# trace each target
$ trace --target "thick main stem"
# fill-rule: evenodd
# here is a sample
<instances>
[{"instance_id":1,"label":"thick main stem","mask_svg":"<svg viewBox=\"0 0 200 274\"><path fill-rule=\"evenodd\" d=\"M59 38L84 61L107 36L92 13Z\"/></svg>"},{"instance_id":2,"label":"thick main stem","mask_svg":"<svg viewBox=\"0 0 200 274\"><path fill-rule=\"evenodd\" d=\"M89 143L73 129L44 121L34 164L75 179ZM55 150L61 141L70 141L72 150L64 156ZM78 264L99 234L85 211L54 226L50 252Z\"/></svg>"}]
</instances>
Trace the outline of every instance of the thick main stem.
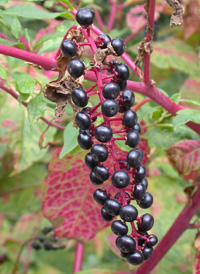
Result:
<instances>
[{"instance_id":1,"label":"thick main stem","mask_svg":"<svg viewBox=\"0 0 200 274\"><path fill-rule=\"evenodd\" d=\"M191 207L187 204L173 224L167 233L155 249L152 257L146 262L141 265L134 273L135 274L149 274L162 258L178 239L187 228L190 220L200 207L200 186L194 195L193 194L192 201L192 205Z\"/></svg>"},{"instance_id":2,"label":"thick main stem","mask_svg":"<svg viewBox=\"0 0 200 274\"><path fill-rule=\"evenodd\" d=\"M82 268L82 264L84 253L84 245L82 243L78 242L77 242L76 246L75 257L73 271L73 273L79 272Z\"/></svg>"}]
</instances>

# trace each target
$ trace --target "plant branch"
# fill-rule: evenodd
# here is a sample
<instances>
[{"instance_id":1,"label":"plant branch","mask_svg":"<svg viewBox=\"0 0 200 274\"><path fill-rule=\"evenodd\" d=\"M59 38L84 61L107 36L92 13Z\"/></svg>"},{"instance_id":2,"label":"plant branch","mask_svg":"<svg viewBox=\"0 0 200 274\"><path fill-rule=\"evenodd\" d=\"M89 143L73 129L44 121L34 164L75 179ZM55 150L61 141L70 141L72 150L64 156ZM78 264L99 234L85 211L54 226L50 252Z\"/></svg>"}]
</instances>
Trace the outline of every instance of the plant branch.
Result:
<instances>
[{"instance_id":1,"label":"plant branch","mask_svg":"<svg viewBox=\"0 0 200 274\"><path fill-rule=\"evenodd\" d=\"M77 242L76 246L75 257L73 271L73 273L79 272L80 271L82 267L82 263L84 254L84 245L82 243L78 242Z\"/></svg>"},{"instance_id":2,"label":"plant branch","mask_svg":"<svg viewBox=\"0 0 200 274\"><path fill-rule=\"evenodd\" d=\"M192 201L192 205L191 207L187 204L177 218L169 230L163 238L155 249L152 257L146 262L141 265L134 273L135 274L149 274L163 257L167 252L173 245L187 228L188 228L188 224L190 220L200 207L200 187L199 187L194 195L193 194Z\"/></svg>"},{"instance_id":3,"label":"plant branch","mask_svg":"<svg viewBox=\"0 0 200 274\"><path fill-rule=\"evenodd\" d=\"M99 26L103 31L104 27L104 24L102 19L97 9L94 8L93 11L94 9L95 16L99 25Z\"/></svg>"},{"instance_id":4,"label":"plant branch","mask_svg":"<svg viewBox=\"0 0 200 274\"><path fill-rule=\"evenodd\" d=\"M108 21L108 30L111 31L113 29L114 21L116 17L116 14L118 7L116 3L111 3L110 11L110 15Z\"/></svg>"}]
</instances>

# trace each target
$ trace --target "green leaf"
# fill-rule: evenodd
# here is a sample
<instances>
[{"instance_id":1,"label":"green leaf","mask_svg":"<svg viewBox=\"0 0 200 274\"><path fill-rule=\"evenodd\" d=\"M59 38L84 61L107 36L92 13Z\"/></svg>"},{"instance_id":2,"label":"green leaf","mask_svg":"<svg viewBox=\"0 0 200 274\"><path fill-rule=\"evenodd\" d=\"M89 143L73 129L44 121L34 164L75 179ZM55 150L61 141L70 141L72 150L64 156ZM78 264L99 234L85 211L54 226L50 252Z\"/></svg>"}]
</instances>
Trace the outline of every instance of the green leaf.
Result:
<instances>
[{"instance_id":1,"label":"green leaf","mask_svg":"<svg viewBox=\"0 0 200 274\"><path fill-rule=\"evenodd\" d=\"M63 37L59 37L57 38L45 41L43 44L43 45L39 51L38 54L41 54L45 52L51 52L59 48L60 45L62 41Z\"/></svg>"},{"instance_id":2,"label":"green leaf","mask_svg":"<svg viewBox=\"0 0 200 274\"><path fill-rule=\"evenodd\" d=\"M177 94L174 94L169 98L177 104L180 102L181 98L181 94L179 93L175 93Z\"/></svg>"},{"instance_id":3,"label":"green leaf","mask_svg":"<svg viewBox=\"0 0 200 274\"><path fill-rule=\"evenodd\" d=\"M43 99L44 96L42 94L40 95L35 97L31 99L29 103L27 108L28 110L28 115L29 121L31 126L37 122L39 118L43 116L46 110L46 104L44 100Z\"/></svg>"},{"instance_id":4,"label":"green leaf","mask_svg":"<svg viewBox=\"0 0 200 274\"><path fill-rule=\"evenodd\" d=\"M182 99L179 101L181 101L193 104L200 106L200 101L193 100L191 99Z\"/></svg>"},{"instance_id":5,"label":"green leaf","mask_svg":"<svg viewBox=\"0 0 200 274\"><path fill-rule=\"evenodd\" d=\"M30 75L26 73L22 73L16 72L12 75L15 87L19 93L26 94L32 94L35 88L37 81L35 78Z\"/></svg>"},{"instance_id":6,"label":"green leaf","mask_svg":"<svg viewBox=\"0 0 200 274\"><path fill-rule=\"evenodd\" d=\"M88 270L83 270L76 273L79 274L97 274L95 273L102 274L111 274L116 273L116 271L112 269L99 269L95 268L93 269Z\"/></svg>"},{"instance_id":7,"label":"green leaf","mask_svg":"<svg viewBox=\"0 0 200 274\"><path fill-rule=\"evenodd\" d=\"M200 124L200 111L196 110L189 109L186 109L178 111L176 116L174 117L172 121L175 127L176 128L187 123L187 122L191 121L197 124Z\"/></svg>"},{"instance_id":8,"label":"green leaf","mask_svg":"<svg viewBox=\"0 0 200 274\"><path fill-rule=\"evenodd\" d=\"M22 43L17 42L9 41L5 39L0 38L0 44L8 46L15 46L19 48L24 50L25 48L24 44Z\"/></svg>"},{"instance_id":9,"label":"green leaf","mask_svg":"<svg viewBox=\"0 0 200 274\"><path fill-rule=\"evenodd\" d=\"M79 133L77 128L73 127L73 122L70 122L66 127L64 131L64 145L61 152L59 157L60 159L64 157L65 155L71 151L78 145L77 140L78 135Z\"/></svg>"},{"instance_id":10,"label":"green leaf","mask_svg":"<svg viewBox=\"0 0 200 274\"><path fill-rule=\"evenodd\" d=\"M74 20L74 16L68 11L64 11L66 12L60 14L60 16L64 17L65 18Z\"/></svg>"},{"instance_id":11,"label":"green leaf","mask_svg":"<svg viewBox=\"0 0 200 274\"><path fill-rule=\"evenodd\" d=\"M69 8L70 9L73 11L73 5L69 2L71 1L65 0L61 0L59 1L67 5Z\"/></svg>"},{"instance_id":12,"label":"green leaf","mask_svg":"<svg viewBox=\"0 0 200 274\"><path fill-rule=\"evenodd\" d=\"M8 69L2 66L0 66L0 78L4 80L5 81L7 82L5 83L9 83L8 76Z\"/></svg>"},{"instance_id":13,"label":"green leaf","mask_svg":"<svg viewBox=\"0 0 200 274\"><path fill-rule=\"evenodd\" d=\"M4 13L4 14L1 15L0 20L1 23L8 28L16 39L19 39L21 31L21 25L17 17L15 16L9 15Z\"/></svg>"},{"instance_id":14,"label":"green leaf","mask_svg":"<svg viewBox=\"0 0 200 274\"><path fill-rule=\"evenodd\" d=\"M7 0L0 0L0 5L3 5L7 3L9 1Z\"/></svg>"}]
</instances>

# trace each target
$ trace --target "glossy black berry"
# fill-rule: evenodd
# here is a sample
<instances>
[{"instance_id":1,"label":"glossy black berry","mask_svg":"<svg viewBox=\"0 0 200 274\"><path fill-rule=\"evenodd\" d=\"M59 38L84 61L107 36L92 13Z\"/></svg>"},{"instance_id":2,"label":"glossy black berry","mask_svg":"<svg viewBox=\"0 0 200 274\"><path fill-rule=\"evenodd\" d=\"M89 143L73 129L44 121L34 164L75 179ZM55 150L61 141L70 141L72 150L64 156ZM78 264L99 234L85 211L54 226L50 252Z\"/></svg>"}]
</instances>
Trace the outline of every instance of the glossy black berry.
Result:
<instances>
[{"instance_id":1,"label":"glossy black berry","mask_svg":"<svg viewBox=\"0 0 200 274\"><path fill-rule=\"evenodd\" d=\"M146 178L145 178L138 183L142 184L145 188L146 190L148 187L148 182Z\"/></svg>"},{"instance_id":2,"label":"glossy black berry","mask_svg":"<svg viewBox=\"0 0 200 274\"><path fill-rule=\"evenodd\" d=\"M118 113L119 109L119 105L116 101L111 99L108 99L104 101L101 108L104 115L108 117L112 117L114 116Z\"/></svg>"},{"instance_id":3,"label":"glossy black berry","mask_svg":"<svg viewBox=\"0 0 200 274\"><path fill-rule=\"evenodd\" d=\"M154 221L154 219L152 215L148 213L147 213L141 216L141 222L139 226L139 228L140 230L145 232L149 230L153 227Z\"/></svg>"},{"instance_id":4,"label":"glossy black berry","mask_svg":"<svg viewBox=\"0 0 200 274\"><path fill-rule=\"evenodd\" d=\"M130 166L131 167L135 168L139 168L140 165L143 159L143 153L141 149L134 149L136 150L131 150L127 155L127 161Z\"/></svg>"},{"instance_id":5,"label":"glossy black berry","mask_svg":"<svg viewBox=\"0 0 200 274\"><path fill-rule=\"evenodd\" d=\"M127 234L128 232L128 228L126 224L122 223L123 222L116 220L118 221L114 221L111 226L111 229L113 233L119 236L122 236Z\"/></svg>"},{"instance_id":6,"label":"glossy black berry","mask_svg":"<svg viewBox=\"0 0 200 274\"><path fill-rule=\"evenodd\" d=\"M64 55L68 57L70 57L70 58L75 56L77 52L77 49L75 43L73 41L69 40L67 40L67 39L63 41L61 45L61 49Z\"/></svg>"},{"instance_id":7,"label":"glossy black berry","mask_svg":"<svg viewBox=\"0 0 200 274\"><path fill-rule=\"evenodd\" d=\"M107 160L108 156L108 151L106 147L103 145L97 144L93 146L92 146L91 150L91 154L94 161L99 162L103 162Z\"/></svg>"},{"instance_id":8,"label":"glossy black berry","mask_svg":"<svg viewBox=\"0 0 200 274\"><path fill-rule=\"evenodd\" d=\"M139 132L140 134L141 132L141 128L139 123L137 123L133 128L133 130L135 130Z\"/></svg>"},{"instance_id":9,"label":"glossy black berry","mask_svg":"<svg viewBox=\"0 0 200 274\"><path fill-rule=\"evenodd\" d=\"M120 188L125 188L129 183L130 182L130 178L127 172L120 170L116 172L115 172L112 177L112 182L113 186L115 186L117 188L122 189Z\"/></svg>"},{"instance_id":10,"label":"glossy black berry","mask_svg":"<svg viewBox=\"0 0 200 274\"><path fill-rule=\"evenodd\" d=\"M104 181L108 180L109 176L109 172L107 168L101 165L96 165L93 170L93 171L98 179L99 179L104 182Z\"/></svg>"},{"instance_id":11,"label":"glossy black berry","mask_svg":"<svg viewBox=\"0 0 200 274\"><path fill-rule=\"evenodd\" d=\"M118 84L111 82L107 84L103 87L102 92L105 99L115 99L119 96L120 92L120 88Z\"/></svg>"},{"instance_id":12,"label":"glossy black berry","mask_svg":"<svg viewBox=\"0 0 200 274\"><path fill-rule=\"evenodd\" d=\"M118 79L123 81L128 79L130 75L129 69L127 65L123 63L119 63L115 65L115 69L118 74Z\"/></svg>"},{"instance_id":13,"label":"glossy black berry","mask_svg":"<svg viewBox=\"0 0 200 274\"><path fill-rule=\"evenodd\" d=\"M131 128L132 128L136 125L137 121L137 115L135 111L131 110L127 110L124 114L123 119L123 123L126 127Z\"/></svg>"},{"instance_id":14,"label":"glossy black berry","mask_svg":"<svg viewBox=\"0 0 200 274\"><path fill-rule=\"evenodd\" d=\"M52 250L53 248L52 244L46 241L43 243L43 245L45 250Z\"/></svg>"},{"instance_id":15,"label":"glossy black berry","mask_svg":"<svg viewBox=\"0 0 200 274\"><path fill-rule=\"evenodd\" d=\"M114 217L110 215L106 212L105 208L103 207L101 210L101 216L103 217L104 221L108 222L112 221Z\"/></svg>"},{"instance_id":16,"label":"glossy black berry","mask_svg":"<svg viewBox=\"0 0 200 274\"><path fill-rule=\"evenodd\" d=\"M119 80L118 83L119 86L121 91L125 90L127 86L127 81L125 80L121 81L123 80Z\"/></svg>"},{"instance_id":17,"label":"glossy black berry","mask_svg":"<svg viewBox=\"0 0 200 274\"><path fill-rule=\"evenodd\" d=\"M122 93L123 105L128 107L132 107L134 105L135 101L135 96L132 90L128 89L125 89Z\"/></svg>"},{"instance_id":18,"label":"glossy black berry","mask_svg":"<svg viewBox=\"0 0 200 274\"><path fill-rule=\"evenodd\" d=\"M134 148L139 144L140 140L140 136L138 131L134 130L130 131L127 135L127 145L130 147Z\"/></svg>"},{"instance_id":19,"label":"glossy black berry","mask_svg":"<svg viewBox=\"0 0 200 274\"><path fill-rule=\"evenodd\" d=\"M100 48L103 49L107 48L108 43L111 42L111 39L109 35L105 33L103 33L99 35L99 37L104 39L104 40L101 44ZM99 46L98 43L97 46Z\"/></svg>"},{"instance_id":20,"label":"glossy black berry","mask_svg":"<svg viewBox=\"0 0 200 274\"><path fill-rule=\"evenodd\" d=\"M93 171L91 171L90 174L90 181L95 185L99 185L104 184L102 183L104 182L97 178L97 177Z\"/></svg>"},{"instance_id":21,"label":"glossy black berry","mask_svg":"<svg viewBox=\"0 0 200 274\"><path fill-rule=\"evenodd\" d=\"M92 170L97 164L97 162L93 160L93 159L90 153L88 153L85 157L85 162L88 168Z\"/></svg>"},{"instance_id":22,"label":"glossy black berry","mask_svg":"<svg viewBox=\"0 0 200 274\"><path fill-rule=\"evenodd\" d=\"M86 27L92 24L95 16L95 14L93 10L89 8L82 8L78 10L76 14L76 20L81 26L85 26Z\"/></svg>"},{"instance_id":23,"label":"glossy black berry","mask_svg":"<svg viewBox=\"0 0 200 274\"><path fill-rule=\"evenodd\" d=\"M151 247L155 246L157 244L158 240L158 238L154 235L150 235L146 244L146 246Z\"/></svg>"},{"instance_id":24,"label":"glossy black berry","mask_svg":"<svg viewBox=\"0 0 200 274\"><path fill-rule=\"evenodd\" d=\"M118 246L117 246L120 250L121 252L128 253L134 252L135 248L136 248L136 244L134 239L129 236L125 235L124 236L120 236L118 243Z\"/></svg>"},{"instance_id":25,"label":"glossy black berry","mask_svg":"<svg viewBox=\"0 0 200 274\"><path fill-rule=\"evenodd\" d=\"M75 118L76 123L79 128L84 129L86 130L90 128L91 124L91 122L90 118L87 113L86 113L82 111L78 113L77 114Z\"/></svg>"},{"instance_id":26,"label":"glossy black berry","mask_svg":"<svg viewBox=\"0 0 200 274\"><path fill-rule=\"evenodd\" d=\"M119 211L120 216L124 221L128 222L132 222L136 219L138 215L138 211L134 206L130 205L124 205L126 206L121 207L120 212Z\"/></svg>"},{"instance_id":27,"label":"glossy black berry","mask_svg":"<svg viewBox=\"0 0 200 274\"><path fill-rule=\"evenodd\" d=\"M93 197L96 202L101 205L104 205L106 201L107 199L108 201L109 197L106 193L106 192L101 189L96 189L93 194Z\"/></svg>"},{"instance_id":28,"label":"glossy black berry","mask_svg":"<svg viewBox=\"0 0 200 274\"><path fill-rule=\"evenodd\" d=\"M144 262L144 257L142 252L138 251L134 251L133 253L129 254L128 253L127 260L128 262L133 265L138 265L142 264L143 260Z\"/></svg>"},{"instance_id":29,"label":"glossy black berry","mask_svg":"<svg viewBox=\"0 0 200 274\"><path fill-rule=\"evenodd\" d=\"M74 59L70 61L67 67L67 69L69 73L73 78L77 78L81 76L82 75L83 75L85 67L83 62L81 60L77 59Z\"/></svg>"},{"instance_id":30,"label":"glossy black berry","mask_svg":"<svg viewBox=\"0 0 200 274\"><path fill-rule=\"evenodd\" d=\"M118 57L119 56L120 56L124 53L125 49L125 44L123 40L124 39L118 38L116 38L112 40L111 43L111 44L115 51Z\"/></svg>"},{"instance_id":31,"label":"glossy black berry","mask_svg":"<svg viewBox=\"0 0 200 274\"><path fill-rule=\"evenodd\" d=\"M51 232L53 231L53 227L45 227L42 229L42 233L45 235L46 235Z\"/></svg>"},{"instance_id":32,"label":"glossy black berry","mask_svg":"<svg viewBox=\"0 0 200 274\"><path fill-rule=\"evenodd\" d=\"M88 104L88 100L86 92L81 88L75 88L74 90L73 88L72 95L72 100L76 106L80 107L84 107Z\"/></svg>"},{"instance_id":33,"label":"glossy black berry","mask_svg":"<svg viewBox=\"0 0 200 274\"><path fill-rule=\"evenodd\" d=\"M38 242L33 242L31 245L31 247L35 249L36 250L42 249L41 248L40 244L36 243Z\"/></svg>"},{"instance_id":34,"label":"glossy black berry","mask_svg":"<svg viewBox=\"0 0 200 274\"><path fill-rule=\"evenodd\" d=\"M119 244L122 236L119 236L117 237L115 242L117 247L119 248Z\"/></svg>"},{"instance_id":35,"label":"glossy black berry","mask_svg":"<svg viewBox=\"0 0 200 274\"><path fill-rule=\"evenodd\" d=\"M87 107L85 108L83 108L82 111L88 114L89 116L90 114L90 112L91 108ZM95 122L97 119L97 117L95 117L91 119L93 120L91 121ZM95 111L94 113L96 113Z\"/></svg>"},{"instance_id":36,"label":"glossy black berry","mask_svg":"<svg viewBox=\"0 0 200 274\"><path fill-rule=\"evenodd\" d=\"M137 169L137 171L135 175L135 179L138 181L141 181L145 178L146 174L146 168L142 165L140 165Z\"/></svg>"},{"instance_id":37,"label":"glossy black berry","mask_svg":"<svg viewBox=\"0 0 200 274\"><path fill-rule=\"evenodd\" d=\"M144 247L144 249L142 251L144 258L145 261L149 259L149 257L150 259L153 254L153 248L151 247Z\"/></svg>"},{"instance_id":38,"label":"glossy black berry","mask_svg":"<svg viewBox=\"0 0 200 274\"><path fill-rule=\"evenodd\" d=\"M117 201L113 199L110 199L106 201L104 205L104 207L107 213L112 216L116 216L120 214L119 213L121 207L120 203L117 202Z\"/></svg>"},{"instance_id":39,"label":"glossy black berry","mask_svg":"<svg viewBox=\"0 0 200 274\"><path fill-rule=\"evenodd\" d=\"M91 148L92 144L92 140L90 136L86 134L79 134L78 137L78 143L81 148L87 150Z\"/></svg>"},{"instance_id":40,"label":"glossy black berry","mask_svg":"<svg viewBox=\"0 0 200 274\"><path fill-rule=\"evenodd\" d=\"M94 134L97 140L103 143L110 141L112 137L112 129L110 127L106 126L103 126L101 125L99 126L95 129Z\"/></svg>"},{"instance_id":41,"label":"glossy black berry","mask_svg":"<svg viewBox=\"0 0 200 274\"><path fill-rule=\"evenodd\" d=\"M141 208L146 209L150 207L151 207L151 206L153 203L153 196L150 194L152 193L146 192L145 196L144 196L139 205Z\"/></svg>"},{"instance_id":42,"label":"glossy black berry","mask_svg":"<svg viewBox=\"0 0 200 274\"><path fill-rule=\"evenodd\" d=\"M141 200L144 196L146 192L146 190L144 186L142 184L138 183L136 184L135 185L133 193L133 197L137 200Z\"/></svg>"}]
</instances>

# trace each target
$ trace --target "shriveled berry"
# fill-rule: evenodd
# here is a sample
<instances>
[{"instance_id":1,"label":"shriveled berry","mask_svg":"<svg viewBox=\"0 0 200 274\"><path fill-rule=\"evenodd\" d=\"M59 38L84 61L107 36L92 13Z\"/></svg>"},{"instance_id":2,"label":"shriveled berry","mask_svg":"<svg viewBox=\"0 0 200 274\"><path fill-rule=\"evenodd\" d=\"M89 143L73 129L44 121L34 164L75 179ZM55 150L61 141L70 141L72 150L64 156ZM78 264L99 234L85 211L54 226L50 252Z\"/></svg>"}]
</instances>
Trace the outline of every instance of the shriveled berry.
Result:
<instances>
[{"instance_id":1,"label":"shriveled berry","mask_svg":"<svg viewBox=\"0 0 200 274\"><path fill-rule=\"evenodd\" d=\"M144 179L140 181L140 185L141 183L145 188L146 190L148 187L148 182L146 178L144 178Z\"/></svg>"},{"instance_id":2,"label":"shriveled berry","mask_svg":"<svg viewBox=\"0 0 200 274\"><path fill-rule=\"evenodd\" d=\"M123 40L124 39L118 38L116 38L112 40L111 43L111 44L115 51L118 57L119 56L120 56L124 53L125 49L125 44Z\"/></svg>"},{"instance_id":3,"label":"shriveled berry","mask_svg":"<svg viewBox=\"0 0 200 274\"><path fill-rule=\"evenodd\" d=\"M146 192L145 196L143 198L139 204L140 207L144 209L146 209L150 207L151 207L151 206L153 203L153 196L150 194L152 193Z\"/></svg>"},{"instance_id":4,"label":"shriveled berry","mask_svg":"<svg viewBox=\"0 0 200 274\"><path fill-rule=\"evenodd\" d=\"M146 168L142 165L140 165L137 169L137 171L135 175L135 179L138 181L142 181L145 177L146 173Z\"/></svg>"},{"instance_id":5,"label":"shriveled berry","mask_svg":"<svg viewBox=\"0 0 200 274\"><path fill-rule=\"evenodd\" d=\"M133 265L138 265L142 264L143 260L144 262L144 257L142 252L140 251L134 251L133 253L129 254L128 253L127 260L128 262Z\"/></svg>"},{"instance_id":6,"label":"shriveled berry","mask_svg":"<svg viewBox=\"0 0 200 274\"><path fill-rule=\"evenodd\" d=\"M149 257L150 259L153 254L153 248L151 247L146 247L148 246L144 247L144 249L142 251L144 258L145 261L149 259Z\"/></svg>"},{"instance_id":7,"label":"shriveled berry","mask_svg":"<svg viewBox=\"0 0 200 274\"><path fill-rule=\"evenodd\" d=\"M110 215L106 212L105 208L103 207L101 210L101 216L103 217L104 221L108 222L112 221L114 217Z\"/></svg>"},{"instance_id":8,"label":"shriveled berry","mask_svg":"<svg viewBox=\"0 0 200 274\"><path fill-rule=\"evenodd\" d=\"M94 161L99 162L103 162L107 160L108 156L108 151L106 147L103 145L97 144L93 146L92 146L91 150L91 154Z\"/></svg>"},{"instance_id":9,"label":"shriveled berry","mask_svg":"<svg viewBox=\"0 0 200 274\"><path fill-rule=\"evenodd\" d=\"M135 96L132 90L128 89L125 89L122 93L123 105L128 107L132 107L134 105L135 101Z\"/></svg>"},{"instance_id":10,"label":"shriveled berry","mask_svg":"<svg viewBox=\"0 0 200 274\"><path fill-rule=\"evenodd\" d=\"M133 197L137 200L141 200L144 196L146 192L146 190L144 186L142 184L138 183L136 184L135 185L133 193Z\"/></svg>"},{"instance_id":11,"label":"shriveled berry","mask_svg":"<svg viewBox=\"0 0 200 274\"><path fill-rule=\"evenodd\" d=\"M140 140L140 136L138 131L134 130L130 131L127 135L127 145L130 147L134 148L139 144Z\"/></svg>"},{"instance_id":12,"label":"shriveled berry","mask_svg":"<svg viewBox=\"0 0 200 274\"><path fill-rule=\"evenodd\" d=\"M73 41L69 40L67 40L67 39L63 41L61 45L61 49L64 55L68 57L70 57L70 58L75 56L77 52L77 49L75 43Z\"/></svg>"},{"instance_id":13,"label":"shriveled berry","mask_svg":"<svg viewBox=\"0 0 200 274\"><path fill-rule=\"evenodd\" d=\"M73 78L77 78L81 76L82 75L83 75L85 67L83 62L81 60L77 59L74 59L70 61L67 67L67 69L69 73Z\"/></svg>"},{"instance_id":14,"label":"shriveled berry","mask_svg":"<svg viewBox=\"0 0 200 274\"><path fill-rule=\"evenodd\" d=\"M104 101L101 108L104 115L108 117L112 117L114 116L118 113L119 109L119 105L116 101L111 99L108 99Z\"/></svg>"},{"instance_id":15,"label":"shriveled berry","mask_svg":"<svg viewBox=\"0 0 200 274\"><path fill-rule=\"evenodd\" d=\"M103 33L99 35L99 37L104 39L104 40L101 44L100 48L103 49L107 48L108 43L111 42L111 39L109 35L105 33ZM98 43L97 46L99 46Z\"/></svg>"},{"instance_id":16,"label":"shriveled berry","mask_svg":"<svg viewBox=\"0 0 200 274\"><path fill-rule=\"evenodd\" d=\"M141 132L141 128L139 123L137 123L133 128L133 130L135 130L139 132L140 134Z\"/></svg>"},{"instance_id":17,"label":"shriveled berry","mask_svg":"<svg viewBox=\"0 0 200 274\"><path fill-rule=\"evenodd\" d=\"M123 119L123 123L126 127L131 128L133 128L137 123L137 115L135 111L131 110L127 110L124 114Z\"/></svg>"},{"instance_id":18,"label":"shriveled berry","mask_svg":"<svg viewBox=\"0 0 200 274\"><path fill-rule=\"evenodd\" d=\"M102 183L104 182L97 178L97 177L93 171L91 171L90 174L90 181L95 185L99 185L104 184Z\"/></svg>"},{"instance_id":19,"label":"shriveled berry","mask_svg":"<svg viewBox=\"0 0 200 274\"><path fill-rule=\"evenodd\" d=\"M129 69L127 65L123 63L117 63L119 64L115 64L115 69L118 74L118 79L123 81L128 79L130 75Z\"/></svg>"},{"instance_id":20,"label":"shriveled berry","mask_svg":"<svg viewBox=\"0 0 200 274\"><path fill-rule=\"evenodd\" d=\"M141 149L137 149L129 151L129 153L127 155L127 161L130 166L134 168L138 168L140 165L143 159L143 153Z\"/></svg>"},{"instance_id":21,"label":"shriveled berry","mask_svg":"<svg viewBox=\"0 0 200 274\"><path fill-rule=\"evenodd\" d=\"M105 99L115 99L119 96L120 92L120 88L118 84L111 82L107 84L103 87L102 92Z\"/></svg>"},{"instance_id":22,"label":"shriveled berry","mask_svg":"<svg viewBox=\"0 0 200 274\"><path fill-rule=\"evenodd\" d=\"M82 8L78 10L76 14L76 20L81 26L85 26L86 27L92 24L95 17L95 14L93 10L89 8Z\"/></svg>"},{"instance_id":23,"label":"shriveled berry","mask_svg":"<svg viewBox=\"0 0 200 274\"><path fill-rule=\"evenodd\" d=\"M90 153L88 153L85 157L85 162L88 168L92 170L97 164L97 162L93 160L93 159Z\"/></svg>"},{"instance_id":24,"label":"shriveled berry","mask_svg":"<svg viewBox=\"0 0 200 274\"><path fill-rule=\"evenodd\" d=\"M103 143L110 141L112 137L112 129L110 127L106 126L103 126L101 125L99 126L95 129L94 134L97 140Z\"/></svg>"},{"instance_id":25,"label":"shriveled berry","mask_svg":"<svg viewBox=\"0 0 200 274\"><path fill-rule=\"evenodd\" d=\"M79 134L78 137L78 143L80 147L86 150L90 149L92 145L92 140L90 136L86 134Z\"/></svg>"},{"instance_id":26,"label":"shriveled berry","mask_svg":"<svg viewBox=\"0 0 200 274\"><path fill-rule=\"evenodd\" d=\"M84 107L88 104L88 100L86 92L81 88L76 88L72 90L72 100L76 106L80 107Z\"/></svg>"},{"instance_id":27,"label":"shriveled berry","mask_svg":"<svg viewBox=\"0 0 200 274\"><path fill-rule=\"evenodd\" d=\"M96 189L93 194L93 197L96 202L101 205L104 205L106 201L107 200L111 198L107 195L107 193L101 189Z\"/></svg>"},{"instance_id":28,"label":"shriveled berry","mask_svg":"<svg viewBox=\"0 0 200 274\"><path fill-rule=\"evenodd\" d=\"M113 186L115 186L117 188L122 189L120 188L125 188L129 183L130 182L130 178L127 172L120 170L116 172L115 172L112 177L112 182Z\"/></svg>"},{"instance_id":29,"label":"shriveled berry","mask_svg":"<svg viewBox=\"0 0 200 274\"><path fill-rule=\"evenodd\" d=\"M90 128L91 124L91 122L90 118L87 113L86 113L82 111L78 113L77 114L75 118L76 123L79 128L84 129L86 130Z\"/></svg>"},{"instance_id":30,"label":"shriveled berry","mask_svg":"<svg viewBox=\"0 0 200 274\"><path fill-rule=\"evenodd\" d=\"M124 221L128 222L132 222L136 219L138 215L138 211L134 206L130 205L124 205L126 206L121 207L120 212L119 211L120 216Z\"/></svg>"},{"instance_id":31,"label":"shriveled berry","mask_svg":"<svg viewBox=\"0 0 200 274\"><path fill-rule=\"evenodd\" d=\"M134 239L129 236L125 235L123 236L121 236L118 244L118 248L119 248L121 252L128 253L134 252L135 248L136 248L136 244Z\"/></svg>"},{"instance_id":32,"label":"shriveled berry","mask_svg":"<svg viewBox=\"0 0 200 274\"><path fill-rule=\"evenodd\" d=\"M106 201L104 205L104 207L107 213L112 216L116 216L120 214L119 213L121 207L120 203L117 202L117 201L113 199L110 199Z\"/></svg>"},{"instance_id":33,"label":"shriveled berry","mask_svg":"<svg viewBox=\"0 0 200 274\"><path fill-rule=\"evenodd\" d=\"M158 240L158 238L154 235L150 235L146 244L146 246L151 247L155 246L157 244Z\"/></svg>"},{"instance_id":34,"label":"shriveled berry","mask_svg":"<svg viewBox=\"0 0 200 274\"><path fill-rule=\"evenodd\" d=\"M104 181L108 180L109 176L109 172L107 168L101 165L96 165L93 170L93 171L98 179L99 179L104 182Z\"/></svg>"},{"instance_id":35,"label":"shriveled berry","mask_svg":"<svg viewBox=\"0 0 200 274\"><path fill-rule=\"evenodd\" d=\"M36 250L42 249L41 248L40 244L36 243L38 242L33 242L31 245L31 247L35 249Z\"/></svg>"},{"instance_id":36,"label":"shriveled berry","mask_svg":"<svg viewBox=\"0 0 200 274\"><path fill-rule=\"evenodd\" d=\"M122 223L123 222L116 220L118 221L114 221L111 226L111 229L113 233L119 236L122 236L127 234L128 232L128 228L126 224Z\"/></svg>"},{"instance_id":37,"label":"shriveled berry","mask_svg":"<svg viewBox=\"0 0 200 274\"><path fill-rule=\"evenodd\" d=\"M149 230L153 227L154 221L154 219L152 215L148 213L147 213L141 216L141 222L139 226L139 228L140 230L145 232Z\"/></svg>"}]
</instances>

